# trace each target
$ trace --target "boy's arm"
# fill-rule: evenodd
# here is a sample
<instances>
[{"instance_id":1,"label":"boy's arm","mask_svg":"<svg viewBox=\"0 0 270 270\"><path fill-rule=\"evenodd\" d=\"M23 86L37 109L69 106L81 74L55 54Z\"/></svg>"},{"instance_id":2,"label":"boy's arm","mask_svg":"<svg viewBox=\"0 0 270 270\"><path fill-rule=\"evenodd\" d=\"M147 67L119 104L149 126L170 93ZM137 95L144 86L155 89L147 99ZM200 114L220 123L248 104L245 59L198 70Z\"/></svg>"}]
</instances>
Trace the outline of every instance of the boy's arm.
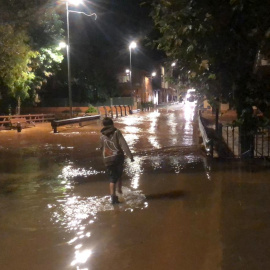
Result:
<instances>
[{"instance_id":1,"label":"boy's arm","mask_svg":"<svg viewBox=\"0 0 270 270\"><path fill-rule=\"evenodd\" d=\"M118 130L118 135L119 143L121 147L124 151L126 154L131 160L131 161L135 160L133 158L133 154L131 152L127 143L122 134L120 130Z\"/></svg>"}]
</instances>

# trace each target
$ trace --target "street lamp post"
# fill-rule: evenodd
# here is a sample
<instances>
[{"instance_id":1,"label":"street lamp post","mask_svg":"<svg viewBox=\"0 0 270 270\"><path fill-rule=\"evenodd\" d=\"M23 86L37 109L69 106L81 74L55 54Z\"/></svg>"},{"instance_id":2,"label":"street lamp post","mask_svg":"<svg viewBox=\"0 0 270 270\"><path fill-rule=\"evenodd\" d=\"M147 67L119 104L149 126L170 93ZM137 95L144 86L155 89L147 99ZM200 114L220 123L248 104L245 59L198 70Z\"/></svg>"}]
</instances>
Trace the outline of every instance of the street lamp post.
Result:
<instances>
[{"instance_id":1,"label":"street lamp post","mask_svg":"<svg viewBox=\"0 0 270 270\"><path fill-rule=\"evenodd\" d=\"M171 65L172 69L171 73L173 74L171 74L173 79L174 75L174 67L176 66L176 62L173 62ZM179 97L179 87L177 86L176 92L177 90L176 96L177 94L176 101L177 103L179 100L178 101Z\"/></svg>"},{"instance_id":2,"label":"street lamp post","mask_svg":"<svg viewBox=\"0 0 270 270\"><path fill-rule=\"evenodd\" d=\"M153 82L154 76L155 78L157 74L155 71L151 73L151 78L152 90L154 94L154 105L155 107L158 103L158 95L157 91L155 91Z\"/></svg>"},{"instance_id":3,"label":"street lamp post","mask_svg":"<svg viewBox=\"0 0 270 270\"><path fill-rule=\"evenodd\" d=\"M70 117L71 119L73 115L72 106L72 95L71 82L71 78L70 61L70 39L69 22L69 3L70 2L66 1L66 5L67 29L67 58L68 76L68 89L69 103L69 107Z\"/></svg>"},{"instance_id":4,"label":"street lamp post","mask_svg":"<svg viewBox=\"0 0 270 270\"><path fill-rule=\"evenodd\" d=\"M130 56L130 86L131 96L133 96L132 91L132 86L133 88L132 83L132 56L131 58L132 53L132 49L136 48L137 46L136 42L132 41L129 46Z\"/></svg>"},{"instance_id":5,"label":"street lamp post","mask_svg":"<svg viewBox=\"0 0 270 270\"><path fill-rule=\"evenodd\" d=\"M71 75L70 56L70 34L69 17L69 13L76 13L91 17L91 16L95 16L95 20L97 17L97 16L95 13L87 14L83 12L72 10L69 9L69 3L70 3L76 6L82 3L82 0L67 0L66 3L66 8L67 26L67 47L66 45L67 51L67 59L68 77L68 87L69 105L70 117L74 116L73 115L72 106L72 96L71 79Z\"/></svg>"}]
</instances>

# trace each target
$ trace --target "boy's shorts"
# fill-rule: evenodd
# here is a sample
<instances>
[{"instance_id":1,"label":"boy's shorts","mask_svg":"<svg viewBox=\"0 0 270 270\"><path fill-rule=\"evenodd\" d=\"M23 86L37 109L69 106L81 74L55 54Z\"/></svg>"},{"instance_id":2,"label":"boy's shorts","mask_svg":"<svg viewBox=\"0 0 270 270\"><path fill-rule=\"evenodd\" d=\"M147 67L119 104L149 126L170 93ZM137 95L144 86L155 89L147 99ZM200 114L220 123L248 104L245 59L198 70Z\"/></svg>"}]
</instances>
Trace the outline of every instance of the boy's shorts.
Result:
<instances>
[{"instance_id":1,"label":"boy's shorts","mask_svg":"<svg viewBox=\"0 0 270 270\"><path fill-rule=\"evenodd\" d=\"M123 170L123 164L122 162L119 164L115 165L107 166L107 172L110 178L110 182L112 183L116 183L120 178L122 176Z\"/></svg>"}]
</instances>

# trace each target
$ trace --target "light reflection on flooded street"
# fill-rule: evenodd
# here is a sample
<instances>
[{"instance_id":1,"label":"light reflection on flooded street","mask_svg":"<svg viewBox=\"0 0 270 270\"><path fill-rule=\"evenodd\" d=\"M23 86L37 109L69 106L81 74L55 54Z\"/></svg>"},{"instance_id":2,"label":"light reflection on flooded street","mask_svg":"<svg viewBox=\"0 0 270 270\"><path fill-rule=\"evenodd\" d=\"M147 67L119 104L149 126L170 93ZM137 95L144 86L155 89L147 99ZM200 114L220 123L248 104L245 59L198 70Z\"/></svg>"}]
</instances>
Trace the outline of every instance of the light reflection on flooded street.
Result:
<instances>
[{"instance_id":1,"label":"light reflection on flooded street","mask_svg":"<svg viewBox=\"0 0 270 270\"><path fill-rule=\"evenodd\" d=\"M128 116L115 120L115 124L123 133L131 149L135 154L135 162L126 161L123 182L123 194L119 198L122 203L115 206L111 205L108 193L108 182L99 150L99 139L101 126L99 120L86 127L70 126L59 128L60 134L54 134L48 124L41 124L34 128L24 129L21 134L14 131L0 131L0 231L1 235L0 248L0 270L39 269L74 269L78 270L151 269L159 270L170 269L235 270L246 269L269 269L269 253L266 248L270 239L270 226L269 210L263 206L269 204L269 168L263 163L248 165L248 170L237 162L214 162L210 164L205 158L198 141L198 129L193 103L187 103ZM260 252L247 244L250 239L259 243Z\"/></svg>"}]
</instances>

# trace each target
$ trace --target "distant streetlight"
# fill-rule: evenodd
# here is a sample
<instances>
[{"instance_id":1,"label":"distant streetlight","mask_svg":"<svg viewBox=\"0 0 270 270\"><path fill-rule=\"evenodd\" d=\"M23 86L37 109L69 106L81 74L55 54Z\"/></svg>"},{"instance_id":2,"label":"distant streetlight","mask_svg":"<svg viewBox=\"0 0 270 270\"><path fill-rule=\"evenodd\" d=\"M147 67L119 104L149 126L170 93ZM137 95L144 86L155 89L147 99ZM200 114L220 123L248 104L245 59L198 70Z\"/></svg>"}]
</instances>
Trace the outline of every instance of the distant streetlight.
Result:
<instances>
[{"instance_id":1,"label":"distant streetlight","mask_svg":"<svg viewBox=\"0 0 270 270\"><path fill-rule=\"evenodd\" d=\"M60 42L58 48L61 49L68 47L66 46L68 45L64 42Z\"/></svg>"},{"instance_id":2,"label":"distant streetlight","mask_svg":"<svg viewBox=\"0 0 270 270\"><path fill-rule=\"evenodd\" d=\"M176 62L173 62L171 65L172 69L171 70L171 75L173 79L174 77L174 67L176 66ZM179 98L179 90L177 86L176 100L176 101L180 101L178 100Z\"/></svg>"},{"instance_id":3,"label":"distant streetlight","mask_svg":"<svg viewBox=\"0 0 270 270\"><path fill-rule=\"evenodd\" d=\"M153 85L154 77L156 77L157 74L154 70L151 74L151 79L152 89L154 96L154 100L153 100L155 107L158 103L158 93L154 88L154 83Z\"/></svg>"},{"instance_id":4,"label":"distant streetlight","mask_svg":"<svg viewBox=\"0 0 270 270\"><path fill-rule=\"evenodd\" d=\"M132 63L131 59L132 59L131 57L132 53L132 49L135 49L137 46L136 42L132 41L129 46L130 56L130 73L129 71L130 77L130 83L131 97L132 95Z\"/></svg>"},{"instance_id":5,"label":"distant streetlight","mask_svg":"<svg viewBox=\"0 0 270 270\"><path fill-rule=\"evenodd\" d=\"M69 0L66 2L70 2L69 3L76 6L83 3L83 1L81 0Z\"/></svg>"},{"instance_id":6,"label":"distant streetlight","mask_svg":"<svg viewBox=\"0 0 270 270\"><path fill-rule=\"evenodd\" d=\"M80 4L84 3L83 2L82 0L67 0L66 3L66 7L67 25L67 42L66 46L67 50L67 58L68 76L68 87L69 101L70 113L70 117L74 116L73 115L72 106L72 96L71 81L71 77L70 58L70 36L69 17L69 13L75 13L82 14L86 16L95 16L95 20L97 17L98 16L94 13L90 14L85 14L87 13L71 10L69 8L69 4L77 6Z\"/></svg>"}]
</instances>

